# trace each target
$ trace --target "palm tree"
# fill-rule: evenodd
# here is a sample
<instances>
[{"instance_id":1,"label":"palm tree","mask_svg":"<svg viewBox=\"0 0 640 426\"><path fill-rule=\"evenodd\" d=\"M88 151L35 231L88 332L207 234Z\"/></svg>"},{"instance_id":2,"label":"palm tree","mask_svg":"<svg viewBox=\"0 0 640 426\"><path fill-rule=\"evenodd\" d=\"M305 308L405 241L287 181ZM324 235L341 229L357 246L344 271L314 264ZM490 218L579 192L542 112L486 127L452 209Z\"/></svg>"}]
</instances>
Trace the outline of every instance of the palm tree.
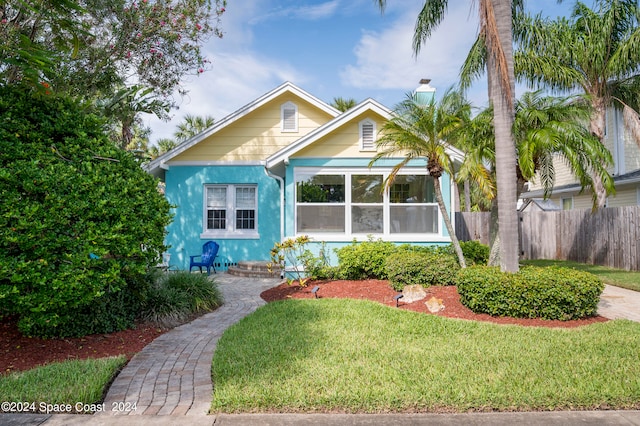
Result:
<instances>
[{"instance_id":1,"label":"palm tree","mask_svg":"<svg viewBox=\"0 0 640 426\"><path fill-rule=\"evenodd\" d=\"M357 101L355 99L351 98L347 99L340 97L334 97L333 101L331 102L331 106L342 112L344 112L352 108L357 105Z\"/></svg>"},{"instance_id":2,"label":"palm tree","mask_svg":"<svg viewBox=\"0 0 640 426\"><path fill-rule=\"evenodd\" d=\"M148 149L148 153L151 158L154 159L176 147L178 144L174 139L168 138L163 138L156 141L156 145L152 146Z\"/></svg>"},{"instance_id":3,"label":"palm tree","mask_svg":"<svg viewBox=\"0 0 640 426\"><path fill-rule=\"evenodd\" d=\"M514 102L515 80L513 64L512 21L512 5L522 7L522 0L479 0L480 36L486 48L486 57L489 92L489 98L493 108L495 129L497 198L499 220L500 250L500 262L501 270L507 272L515 272L519 271L518 258L518 236L516 201L516 178L515 171L516 157L512 126L514 118ZM431 33L444 18L448 4L448 0L426 0L416 22L413 43L414 53L418 53L423 42L430 37ZM379 6L383 11L387 0L377 0Z\"/></svg>"},{"instance_id":4,"label":"palm tree","mask_svg":"<svg viewBox=\"0 0 640 426\"><path fill-rule=\"evenodd\" d=\"M434 191L440 211L452 241L452 245L457 256L461 267L466 267L465 260L443 198L440 182L441 176L445 173L453 176L453 164L449 154L447 141L452 141L463 135L462 130L470 119L471 107L458 92L448 91L438 105L434 99L427 105L420 103L414 95L410 95L396 107L394 116L383 125L377 143L380 152L375 156L370 165L382 158L400 155L404 157L402 161L395 165L385 182L385 189L389 189L398 173L406 165L414 159L427 158L427 169L434 182Z\"/></svg>"},{"instance_id":5,"label":"palm tree","mask_svg":"<svg viewBox=\"0 0 640 426\"><path fill-rule=\"evenodd\" d=\"M540 179L546 198L550 193L555 183L554 157L559 157L568 166L583 188L594 185L592 173L596 175L608 193L613 193L613 179L606 169L613 161L611 154L586 128L590 113L590 108L587 100L580 96L559 97L543 96L541 91L525 93L516 104L515 133L518 157L518 192L537 175Z\"/></svg>"},{"instance_id":6,"label":"palm tree","mask_svg":"<svg viewBox=\"0 0 640 426\"><path fill-rule=\"evenodd\" d=\"M578 95L563 97L544 96L542 91L526 92L516 103L514 130L518 162L516 168L518 197L528 182L539 178L547 197L551 192L555 177L555 159L560 160L568 166L583 188L593 185L591 172L596 171L609 191L613 191L613 179L606 169L612 162L611 154L589 131L586 126L590 112L588 101ZM476 182L479 175L476 169L485 165L492 167L495 163L494 139L491 108L487 108L476 115L465 131L473 135L473 143L460 146L467 154L458 174L458 179L465 179L471 175Z\"/></svg>"},{"instance_id":7,"label":"palm tree","mask_svg":"<svg viewBox=\"0 0 640 426\"><path fill-rule=\"evenodd\" d=\"M601 143L604 139L606 116L606 109L611 106L624 109L626 125L633 125L636 131L640 126L639 112L640 74L640 7L637 0L597 0L594 11L579 1L575 4L571 18L545 19L539 16L519 19L515 29L515 38L519 46L515 55L518 77L554 90L567 93L581 91L589 96L591 102L590 131ZM592 174L594 194L597 208L605 205L607 192L606 183L602 182L595 170ZM640 145L640 132L635 131L636 140Z\"/></svg>"},{"instance_id":8,"label":"palm tree","mask_svg":"<svg viewBox=\"0 0 640 426\"><path fill-rule=\"evenodd\" d=\"M195 116L190 114L186 114L181 122L177 126L174 136L178 142L182 142L200 133L210 127L214 124L214 118L210 116Z\"/></svg>"}]
</instances>

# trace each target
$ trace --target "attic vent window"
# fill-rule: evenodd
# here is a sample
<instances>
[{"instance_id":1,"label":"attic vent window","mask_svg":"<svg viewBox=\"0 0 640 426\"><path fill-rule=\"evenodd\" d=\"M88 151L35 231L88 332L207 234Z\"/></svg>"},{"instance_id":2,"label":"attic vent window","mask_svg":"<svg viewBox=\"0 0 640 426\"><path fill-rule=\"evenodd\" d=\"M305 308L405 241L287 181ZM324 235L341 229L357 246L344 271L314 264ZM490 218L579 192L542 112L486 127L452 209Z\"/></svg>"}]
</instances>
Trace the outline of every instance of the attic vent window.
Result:
<instances>
[{"instance_id":1,"label":"attic vent window","mask_svg":"<svg viewBox=\"0 0 640 426\"><path fill-rule=\"evenodd\" d=\"M360 137L360 149L363 151L375 151L376 148L375 143L375 123L370 120L366 120L359 123Z\"/></svg>"},{"instance_id":2,"label":"attic vent window","mask_svg":"<svg viewBox=\"0 0 640 426\"><path fill-rule=\"evenodd\" d=\"M292 102L288 102L283 104L281 108L281 130L284 132L298 132L298 109L296 105Z\"/></svg>"}]
</instances>

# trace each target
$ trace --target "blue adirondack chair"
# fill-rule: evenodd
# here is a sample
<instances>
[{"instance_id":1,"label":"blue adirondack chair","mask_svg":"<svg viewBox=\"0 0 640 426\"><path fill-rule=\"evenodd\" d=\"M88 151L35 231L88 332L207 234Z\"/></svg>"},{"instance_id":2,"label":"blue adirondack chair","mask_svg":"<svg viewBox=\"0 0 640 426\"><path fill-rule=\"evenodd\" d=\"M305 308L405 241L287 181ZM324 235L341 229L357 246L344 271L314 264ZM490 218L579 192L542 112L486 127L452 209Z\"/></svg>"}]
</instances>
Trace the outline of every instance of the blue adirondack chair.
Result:
<instances>
[{"instance_id":1,"label":"blue adirondack chair","mask_svg":"<svg viewBox=\"0 0 640 426\"><path fill-rule=\"evenodd\" d=\"M196 255L190 256L190 272L193 267L198 267L201 273L203 267L206 267L207 273L210 276L210 270L212 267L215 274L216 272L214 265L214 261L217 255L219 248L219 244L213 241L209 241L203 245L202 255ZM200 258L199 262L194 259L199 257Z\"/></svg>"}]
</instances>

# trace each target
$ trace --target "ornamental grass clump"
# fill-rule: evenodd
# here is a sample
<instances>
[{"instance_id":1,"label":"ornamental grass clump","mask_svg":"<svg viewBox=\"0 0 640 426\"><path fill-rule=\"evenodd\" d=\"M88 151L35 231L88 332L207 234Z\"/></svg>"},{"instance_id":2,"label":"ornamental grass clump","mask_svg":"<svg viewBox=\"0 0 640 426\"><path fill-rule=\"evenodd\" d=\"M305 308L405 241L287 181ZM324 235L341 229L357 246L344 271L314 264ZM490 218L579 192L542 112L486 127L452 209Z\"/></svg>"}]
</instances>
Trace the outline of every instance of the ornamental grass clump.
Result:
<instances>
[{"instance_id":1,"label":"ornamental grass clump","mask_svg":"<svg viewBox=\"0 0 640 426\"><path fill-rule=\"evenodd\" d=\"M477 313L485 313L495 316L508 316L518 318L540 318L550 320L571 320L584 318L596 315L598 302L604 286L600 278L590 273L567 268L553 267L544 268L534 267L524 267L517 274L503 273L496 267L475 266L459 271L456 281L462 304Z\"/></svg>"},{"instance_id":2,"label":"ornamental grass clump","mask_svg":"<svg viewBox=\"0 0 640 426\"><path fill-rule=\"evenodd\" d=\"M201 274L194 274L187 272L176 272L162 275L149 290L142 318L164 327L175 327L202 313L213 310L222 304L222 296L215 282L209 279L207 275Z\"/></svg>"}]
</instances>

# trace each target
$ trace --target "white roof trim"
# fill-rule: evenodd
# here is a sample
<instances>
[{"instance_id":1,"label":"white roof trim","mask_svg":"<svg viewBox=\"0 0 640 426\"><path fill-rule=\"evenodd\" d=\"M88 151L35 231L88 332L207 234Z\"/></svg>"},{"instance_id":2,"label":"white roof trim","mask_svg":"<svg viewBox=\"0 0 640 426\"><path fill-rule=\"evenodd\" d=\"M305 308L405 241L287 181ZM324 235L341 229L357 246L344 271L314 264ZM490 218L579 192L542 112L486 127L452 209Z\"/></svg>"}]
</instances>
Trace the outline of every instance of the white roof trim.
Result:
<instances>
[{"instance_id":1,"label":"white roof trim","mask_svg":"<svg viewBox=\"0 0 640 426\"><path fill-rule=\"evenodd\" d=\"M178 155L182 153L223 128L231 124L267 103L279 96L287 92L292 93L322 110L333 117L339 116L340 112L328 104L301 89L290 82L286 82L227 116L199 134L188 139L178 146L150 162L144 166L145 170L152 173L159 168L166 169L166 163Z\"/></svg>"}]
</instances>

